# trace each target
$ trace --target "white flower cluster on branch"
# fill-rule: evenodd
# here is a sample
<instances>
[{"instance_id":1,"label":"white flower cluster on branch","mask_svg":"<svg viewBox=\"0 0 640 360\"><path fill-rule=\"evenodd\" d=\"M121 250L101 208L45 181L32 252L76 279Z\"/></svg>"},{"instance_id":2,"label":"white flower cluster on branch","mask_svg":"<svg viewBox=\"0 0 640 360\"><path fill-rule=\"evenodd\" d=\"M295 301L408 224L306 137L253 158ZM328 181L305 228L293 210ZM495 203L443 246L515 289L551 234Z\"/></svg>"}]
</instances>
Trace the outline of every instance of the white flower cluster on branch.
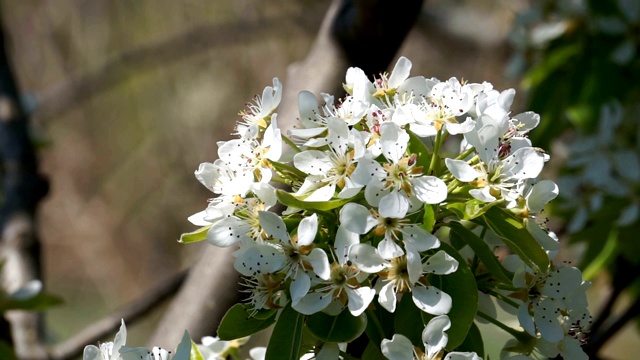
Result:
<instances>
[{"instance_id":1,"label":"white flower cluster on branch","mask_svg":"<svg viewBox=\"0 0 640 360\"><path fill-rule=\"evenodd\" d=\"M448 315L458 300L442 288L442 279L465 268L481 292L504 298L526 292L527 298L511 301L523 328L540 348L552 346L561 354L578 336L571 326L579 321L581 335L590 318L583 297L587 285L576 268L557 268L550 262L558 248L557 238L546 227L539 212L559 193L556 184L549 180L536 181L549 157L542 149L534 147L526 136L541 120L534 112L510 114L515 90L498 91L489 83L470 83L454 78L444 81L420 76L410 77L411 61L401 56L391 74L382 74L372 82L359 68L349 68L344 85L347 95L338 101L330 94L322 94L323 102L307 91L299 94L300 126L284 134L278 126L276 110L283 90L278 78L240 114L235 140L218 142L218 160L201 164L195 174L197 179L216 195L205 210L188 218L203 229L182 236L183 243L205 239L219 247L235 246L235 269L247 279L244 284L252 314L289 307L306 317L320 312L336 316L345 309L356 318L379 304L387 313L395 313L403 297L411 296L413 306L425 313L423 339L444 335L450 321ZM375 345L386 355L401 352L405 357L438 358L446 345L414 344L416 351L394 350L398 344L411 342L398 333L391 339ZM486 231L498 236L521 263L518 268L508 268L495 258L484 238ZM464 246L445 246L441 240L448 227L462 234L472 251L468 262L456 252ZM455 137L460 145L457 154L444 154L444 142ZM498 289L487 279L499 273L508 280ZM478 358L478 354L450 352L446 358ZM568 297L548 293L557 282ZM277 190L274 183L285 184L291 191ZM530 356L535 350L530 346L519 352ZM513 238L514 234L529 237L530 241Z\"/></svg>"}]
</instances>

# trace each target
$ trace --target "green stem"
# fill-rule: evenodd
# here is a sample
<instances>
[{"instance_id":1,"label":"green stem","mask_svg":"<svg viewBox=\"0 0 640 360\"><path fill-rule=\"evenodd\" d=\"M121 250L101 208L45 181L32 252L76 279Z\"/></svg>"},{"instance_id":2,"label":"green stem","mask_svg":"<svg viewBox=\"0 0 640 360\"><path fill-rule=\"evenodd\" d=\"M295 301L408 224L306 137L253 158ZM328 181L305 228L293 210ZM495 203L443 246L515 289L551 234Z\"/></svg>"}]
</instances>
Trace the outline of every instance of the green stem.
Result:
<instances>
[{"instance_id":1,"label":"green stem","mask_svg":"<svg viewBox=\"0 0 640 360\"><path fill-rule=\"evenodd\" d=\"M292 185L292 181L291 179L287 179L277 176L273 176L271 179L271 181L278 183L284 184L290 186Z\"/></svg>"},{"instance_id":2,"label":"green stem","mask_svg":"<svg viewBox=\"0 0 640 360\"><path fill-rule=\"evenodd\" d=\"M459 181L458 180L454 178L448 185L447 187L447 191L450 193L459 185Z\"/></svg>"},{"instance_id":3,"label":"green stem","mask_svg":"<svg viewBox=\"0 0 640 360\"><path fill-rule=\"evenodd\" d=\"M281 135L282 140L293 149L298 153L302 151L299 147L292 142L287 136Z\"/></svg>"},{"instance_id":4,"label":"green stem","mask_svg":"<svg viewBox=\"0 0 640 360\"><path fill-rule=\"evenodd\" d=\"M503 330L516 338L519 338L522 334L522 333L510 327L499 321L495 318L489 315L484 313L481 311L477 311L477 315L485 320L502 329Z\"/></svg>"},{"instance_id":5,"label":"green stem","mask_svg":"<svg viewBox=\"0 0 640 360\"><path fill-rule=\"evenodd\" d=\"M471 154L475 152L475 148L473 147L471 147L463 152L454 159L458 160L462 160L464 159Z\"/></svg>"},{"instance_id":6,"label":"green stem","mask_svg":"<svg viewBox=\"0 0 640 360\"><path fill-rule=\"evenodd\" d=\"M442 130L439 130L436 135L435 143L434 144L434 148L429 167L427 174L432 175L433 175L433 171L435 167L436 161L439 155L439 152L440 146L442 142Z\"/></svg>"},{"instance_id":7,"label":"green stem","mask_svg":"<svg viewBox=\"0 0 640 360\"><path fill-rule=\"evenodd\" d=\"M484 236L486 235L487 229L486 227L483 227L481 231L480 238L484 240Z\"/></svg>"},{"instance_id":8,"label":"green stem","mask_svg":"<svg viewBox=\"0 0 640 360\"><path fill-rule=\"evenodd\" d=\"M511 299L504 295L499 293L492 290L486 290L489 295L493 296L502 301L517 309L520 305Z\"/></svg>"},{"instance_id":9,"label":"green stem","mask_svg":"<svg viewBox=\"0 0 640 360\"><path fill-rule=\"evenodd\" d=\"M470 267L471 270L473 274L475 274L478 266L479 264L479 259L477 255L474 255L473 260L472 258L472 263Z\"/></svg>"}]
</instances>

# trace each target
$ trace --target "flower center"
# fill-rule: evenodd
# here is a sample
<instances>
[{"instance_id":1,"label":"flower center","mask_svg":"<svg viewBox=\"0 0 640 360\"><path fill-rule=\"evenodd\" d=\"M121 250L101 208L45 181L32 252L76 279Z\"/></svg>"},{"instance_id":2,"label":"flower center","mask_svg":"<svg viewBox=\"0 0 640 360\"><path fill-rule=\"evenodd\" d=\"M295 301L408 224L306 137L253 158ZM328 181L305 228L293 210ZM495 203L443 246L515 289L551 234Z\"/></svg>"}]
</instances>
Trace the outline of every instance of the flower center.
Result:
<instances>
[{"instance_id":1,"label":"flower center","mask_svg":"<svg viewBox=\"0 0 640 360\"><path fill-rule=\"evenodd\" d=\"M395 258L391 260L391 267L388 272L388 278L396 283L397 293L403 293L410 290L412 285L409 276L406 256L401 256Z\"/></svg>"},{"instance_id":2,"label":"flower center","mask_svg":"<svg viewBox=\"0 0 640 360\"><path fill-rule=\"evenodd\" d=\"M417 154L412 154L411 156L402 158L396 163L388 163L383 165L387 173L386 182L385 187L393 187L396 189L402 189L410 197L412 193L412 189L411 178L424 174L422 166L416 166Z\"/></svg>"}]
</instances>

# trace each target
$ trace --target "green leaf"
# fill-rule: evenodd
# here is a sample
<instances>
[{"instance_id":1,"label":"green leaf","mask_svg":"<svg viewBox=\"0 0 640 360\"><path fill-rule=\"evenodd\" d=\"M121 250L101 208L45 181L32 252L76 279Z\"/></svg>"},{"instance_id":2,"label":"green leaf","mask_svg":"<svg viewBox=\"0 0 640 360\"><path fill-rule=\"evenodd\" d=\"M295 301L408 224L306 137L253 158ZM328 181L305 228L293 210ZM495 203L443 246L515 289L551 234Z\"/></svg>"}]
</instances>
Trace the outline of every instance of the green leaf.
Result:
<instances>
[{"instance_id":1,"label":"green leaf","mask_svg":"<svg viewBox=\"0 0 640 360\"><path fill-rule=\"evenodd\" d=\"M424 347L422 339L422 331L424 330L425 324L422 319L421 314L421 310L416 307L410 294L405 294L400 301L397 306L395 313L394 325L395 333L401 334L407 337L411 341L414 346L423 348Z\"/></svg>"},{"instance_id":2,"label":"green leaf","mask_svg":"<svg viewBox=\"0 0 640 360\"><path fill-rule=\"evenodd\" d=\"M533 270L540 273L546 273L549 266L549 260L548 256L544 250L524 226L521 221L501 208L496 207L492 207L480 218L478 222L492 230L497 236Z\"/></svg>"},{"instance_id":3,"label":"green leaf","mask_svg":"<svg viewBox=\"0 0 640 360\"><path fill-rule=\"evenodd\" d=\"M464 220L471 220L478 217L482 215L497 203L486 203L476 199L472 199L465 202L453 202L446 205L445 207L458 215L458 217Z\"/></svg>"},{"instance_id":4,"label":"green leaf","mask_svg":"<svg viewBox=\"0 0 640 360\"><path fill-rule=\"evenodd\" d=\"M429 167L432 155L425 145L421 138L416 135L411 131L407 130L410 137L408 145L408 149L409 153L418 155L417 156L416 164L423 167L423 171L427 171Z\"/></svg>"},{"instance_id":5,"label":"green leaf","mask_svg":"<svg viewBox=\"0 0 640 360\"><path fill-rule=\"evenodd\" d=\"M427 204L425 204L424 209L424 214L422 223L422 227L429 232L432 232L436 221L435 216L433 205Z\"/></svg>"},{"instance_id":6,"label":"green leaf","mask_svg":"<svg viewBox=\"0 0 640 360\"><path fill-rule=\"evenodd\" d=\"M448 315L451 321L451 327L447 332L449 338L446 349L450 351L460 346L466 337L469 330L473 322L477 311L478 301L477 287L475 278L466 261L456 250L446 243L441 243L440 248L456 259L459 263L458 269L453 273L446 275L429 275L429 283L437 287L452 297L452 307ZM429 314L422 312L423 322L426 324L433 316Z\"/></svg>"},{"instance_id":7,"label":"green leaf","mask_svg":"<svg viewBox=\"0 0 640 360\"><path fill-rule=\"evenodd\" d=\"M349 202L353 201L353 198L345 199L340 199L318 202L310 202L304 201L298 198L293 195L282 190L276 190L276 195L279 202L286 206L294 207L299 209L313 211L328 211L340 207Z\"/></svg>"},{"instance_id":8,"label":"green leaf","mask_svg":"<svg viewBox=\"0 0 640 360\"><path fill-rule=\"evenodd\" d=\"M380 348L380 344L377 344L377 347L373 342L369 342L366 347L362 355L362 359L373 360L387 360L387 359L381 352Z\"/></svg>"},{"instance_id":9,"label":"green leaf","mask_svg":"<svg viewBox=\"0 0 640 360\"><path fill-rule=\"evenodd\" d=\"M13 351L12 346L3 340L0 340L0 360L18 360L16 356Z\"/></svg>"},{"instance_id":10,"label":"green leaf","mask_svg":"<svg viewBox=\"0 0 640 360\"><path fill-rule=\"evenodd\" d=\"M206 235L208 231L211 227L213 225L209 225L202 227L192 232L187 233L183 233L178 241L178 242L187 244L201 241L206 240Z\"/></svg>"},{"instance_id":11,"label":"green leaf","mask_svg":"<svg viewBox=\"0 0 640 360\"><path fill-rule=\"evenodd\" d=\"M49 308L63 303L62 299L53 295L43 293L39 293L29 298L21 299L7 297L0 299L0 313L10 310L16 310L39 311L45 310Z\"/></svg>"},{"instance_id":12,"label":"green leaf","mask_svg":"<svg viewBox=\"0 0 640 360\"><path fill-rule=\"evenodd\" d=\"M276 161L272 161L269 163L273 166L277 173L282 175L287 178L293 178L296 180L303 181L307 176L307 174L292 166Z\"/></svg>"},{"instance_id":13,"label":"green leaf","mask_svg":"<svg viewBox=\"0 0 640 360\"><path fill-rule=\"evenodd\" d=\"M391 338L394 332L394 325L395 313L391 313L389 312L381 306L375 306L374 308L370 308L365 311L367 318L367 326L365 330L367 336L370 342L379 347L383 339L387 338Z\"/></svg>"},{"instance_id":14,"label":"green leaf","mask_svg":"<svg viewBox=\"0 0 640 360\"><path fill-rule=\"evenodd\" d=\"M195 342L191 341L191 347L189 360L205 360L203 356L199 350Z\"/></svg>"},{"instance_id":15,"label":"green leaf","mask_svg":"<svg viewBox=\"0 0 640 360\"><path fill-rule=\"evenodd\" d=\"M511 284L512 280L513 274L506 270L497 259L494 253L486 242L478 236L458 222L450 222L448 223L451 228L450 236L452 242L459 241L460 240L469 245L476 255L494 277L500 281L507 284Z\"/></svg>"},{"instance_id":16,"label":"green leaf","mask_svg":"<svg viewBox=\"0 0 640 360\"><path fill-rule=\"evenodd\" d=\"M473 322L466 337L462 343L454 350L462 352L475 352L479 357L484 358L484 346L482 336L480 331L476 324Z\"/></svg>"},{"instance_id":17,"label":"green leaf","mask_svg":"<svg viewBox=\"0 0 640 360\"><path fill-rule=\"evenodd\" d=\"M309 330L315 337L324 342L333 342L337 343L344 342L350 342L356 339L365 331L367 324L367 318L365 314L354 317L346 307L341 313L336 316L332 316L322 312L311 315L306 321L306 325Z\"/></svg>"},{"instance_id":18,"label":"green leaf","mask_svg":"<svg viewBox=\"0 0 640 360\"><path fill-rule=\"evenodd\" d=\"M275 312L269 317L263 319L259 319L255 317L251 317L249 312L248 305L236 304L227 311L220 324L218 330L218 335L221 340L232 340L252 335L257 332L266 328L275 323Z\"/></svg>"},{"instance_id":19,"label":"green leaf","mask_svg":"<svg viewBox=\"0 0 640 360\"><path fill-rule=\"evenodd\" d=\"M289 303L281 312L274 329L268 344L266 353L265 360L298 360L300 356L300 352L302 340L302 336L305 316L295 311Z\"/></svg>"}]
</instances>

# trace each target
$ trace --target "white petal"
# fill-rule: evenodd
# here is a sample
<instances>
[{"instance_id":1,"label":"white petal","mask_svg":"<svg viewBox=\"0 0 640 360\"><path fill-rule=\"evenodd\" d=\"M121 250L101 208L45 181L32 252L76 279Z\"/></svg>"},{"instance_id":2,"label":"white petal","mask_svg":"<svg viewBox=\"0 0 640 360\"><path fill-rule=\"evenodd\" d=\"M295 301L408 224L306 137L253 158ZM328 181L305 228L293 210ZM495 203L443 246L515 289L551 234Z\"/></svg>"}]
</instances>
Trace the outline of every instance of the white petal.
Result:
<instances>
[{"instance_id":1,"label":"white petal","mask_svg":"<svg viewBox=\"0 0 640 360\"><path fill-rule=\"evenodd\" d=\"M394 67L388 80L388 84L389 88L396 88L401 85L404 80L408 78L412 65L411 61L404 57L400 57L396 63Z\"/></svg>"},{"instance_id":2,"label":"white petal","mask_svg":"<svg viewBox=\"0 0 640 360\"><path fill-rule=\"evenodd\" d=\"M327 139L329 142L329 146L338 154L343 154L348 150L349 129L346 123L341 119L332 117L327 120L327 125L329 132Z\"/></svg>"},{"instance_id":3,"label":"white petal","mask_svg":"<svg viewBox=\"0 0 640 360\"><path fill-rule=\"evenodd\" d=\"M495 197L490 194L490 188L491 187L487 186L486 187L479 189L475 189L469 190L469 194L476 199L477 199L484 202L493 202L497 200Z\"/></svg>"},{"instance_id":4,"label":"white petal","mask_svg":"<svg viewBox=\"0 0 640 360\"><path fill-rule=\"evenodd\" d=\"M373 299L375 295L375 290L371 288L367 287L361 287L356 289L344 288L348 298L348 308L353 316L358 316L364 312L369 305Z\"/></svg>"},{"instance_id":5,"label":"white petal","mask_svg":"<svg viewBox=\"0 0 640 360\"><path fill-rule=\"evenodd\" d=\"M399 159L403 157L406 150L409 139L409 135L395 123L391 122L384 122L380 127L380 143L382 147L383 155L389 160L395 163L397 163Z\"/></svg>"},{"instance_id":6,"label":"white petal","mask_svg":"<svg viewBox=\"0 0 640 360\"><path fill-rule=\"evenodd\" d=\"M506 175L512 178L520 179L535 178L540 174L544 165L545 158L543 153L534 148L530 147L531 148L522 148L515 151L503 162L504 166L503 170Z\"/></svg>"},{"instance_id":7,"label":"white petal","mask_svg":"<svg viewBox=\"0 0 640 360\"><path fill-rule=\"evenodd\" d=\"M483 360L474 352L451 352L445 356L444 360Z\"/></svg>"},{"instance_id":8,"label":"white petal","mask_svg":"<svg viewBox=\"0 0 640 360\"><path fill-rule=\"evenodd\" d=\"M273 237L284 242L289 242L290 238L283 220L276 214L272 212L264 211L259 211L259 221L262 228L268 235Z\"/></svg>"},{"instance_id":9,"label":"white petal","mask_svg":"<svg viewBox=\"0 0 640 360\"><path fill-rule=\"evenodd\" d=\"M555 299L559 299L564 297L582 284L582 273L577 267L562 267L551 273L545 281L543 288L541 289L541 293Z\"/></svg>"},{"instance_id":10,"label":"white petal","mask_svg":"<svg viewBox=\"0 0 640 360\"><path fill-rule=\"evenodd\" d=\"M331 183L321 187L314 191L307 197L303 200L309 202L318 202L327 201L333 198L335 194L335 184Z\"/></svg>"},{"instance_id":11,"label":"white petal","mask_svg":"<svg viewBox=\"0 0 640 360\"><path fill-rule=\"evenodd\" d=\"M253 154L252 149L244 140L240 139L236 139L223 142L219 143L218 153L218 157L225 162L233 166L239 165L233 162L241 161L243 156L253 158Z\"/></svg>"},{"instance_id":12,"label":"white petal","mask_svg":"<svg viewBox=\"0 0 640 360\"><path fill-rule=\"evenodd\" d=\"M557 302L547 298L534 306L534 317L535 323L542 337L547 341L554 343L561 341L564 337L564 330L557 317L556 311L557 307Z\"/></svg>"},{"instance_id":13,"label":"white petal","mask_svg":"<svg viewBox=\"0 0 640 360\"><path fill-rule=\"evenodd\" d=\"M298 238L297 242L299 246L305 246L311 244L315 238L317 231L318 223L318 219L315 213L310 216L303 219L300 223L298 227L298 233L297 231Z\"/></svg>"},{"instance_id":14,"label":"white petal","mask_svg":"<svg viewBox=\"0 0 640 360\"><path fill-rule=\"evenodd\" d=\"M295 303L301 300L308 292L310 288L310 278L304 271L300 270L296 272L296 273L290 284L290 291L292 303Z\"/></svg>"},{"instance_id":15,"label":"white petal","mask_svg":"<svg viewBox=\"0 0 640 360\"><path fill-rule=\"evenodd\" d=\"M536 113L532 111L521 113L512 117L516 120L522 125L518 129L518 131L523 132L527 132L535 128L539 124L540 120L540 116Z\"/></svg>"},{"instance_id":16,"label":"white petal","mask_svg":"<svg viewBox=\"0 0 640 360\"><path fill-rule=\"evenodd\" d=\"M272 161L278 161L282 155L283 143L281 136L281 129L275 129L271 138L271 143L269 147L269 150L265 156L268 159ZM273 117L275 120L275 113Z\"/></svg>"},{"instance_id":17,"label":"white petal","mask_svg":"<svg viewBox=\"0 0 640 360\"><path fill-rule=\"evenodd\" d=\"M349 254L349 258L359 270L369 273L376 273L381 271L387 267L389 263L378 253L374 247L368 244L357 243L350 247Z\"/></svg>"},{"instance_id":18,"label":"white petal","mask_svg":"<svg viewBox=\"0 0 640 360\"><path fill-rule=\"evenodd\" d=\"M325 176L332 166L328 153L317 150L307 150L294 155L293 161L296 168L305 173L312 175L318 175Z\"/></svg>"},{"instance_id":19,"label":"white petal","mask_svg":"<svg viewBox=\"0 0 640 360\"><path fill-rule=\"evenodd\" d=\"M151 352L146 348L140 347L132 348L126 347L121 348L120 353L122 360L154 360L151 356Z\"/></svg>"},{"instance_id":20,"label":"white petal","mask_svg":"<svg viewBox=\"0 0 640 360\"><path fill-rule=\"evenodd\" d=\"M582 348L580 342L576 339L569 337L565 337L565 338L562 344L562 354L565 359L578 360L589 360L587 355Z\"/></svg>"},{"instance_id":21,"label":"white petal","mask_svg":"<svg viewBox=\"0 0 640 360\"><path fill-rule=\"evenodd\" d=\"M205 217L207 213L206 210L204 210L199 212L188 217L188 221L197 226L206 226L211 225L211 222L204 220Z\"/></svg>"},{"instance_id":22,"label":"white petal","mask_svg":"<svg viewBox=\"0 0 640 360\"><path fill-rule=\"evenodd\" d=\"M367 185L365 189L365 198L368 204L374 207L378 207L380 202L383 197L392 191L389 189L384 189L384 183L374 180Z\"/></svg>"},{"instance_id":23,"label":"white petal","mask_svg":"<svg viewBox=\"0 0 640 360\"><path fill-rule=\"evenodd\" d=\"M422 76L417 76L406 79L398 88L398 93L402 94L403 93L412 93L418 98L422 97L426 97L429 93L430 89L427 84L427 80Z\"/></svg>"},{"instance_id":24,"label":"white petal","mask_svg":"<svg viewBox=\"0 0 640 360\"><path fill-rule=\"evenodd\" d=\"M362 205L354 203L347 203L340 211L340 224L346 229L357 234L367 234L371 228L377 224L377 220L373 217L368 209Z\"/></svg>"},{"instance_id":25,"label":"white petal","mask_svg":"<svg viewBox=\"0 0 640 360\"><path fill-rule=\"evenodd\" d=\"M380 200L379 207L379 213L382 217L387 218L404 218L408 210L409 206L409 202L406 196L405 196L398 191L393 191L386 195Z\"/></svg>"},{"instance_id":26,"label":"white petal","mask_svg":"<svg viewBox=\"0 0 640 360\"><path fill-rule=\"evenodd\" d=\"M553 181L549 180L543 180L534 184L530 192L527 197L527 206L529 210L535 213L539 212L549 202L557 197L559 192L558 187Z\"/></svg>"},{"instance_id":27,"label":"white petal","mask_svg":"<svg viewBox=\"0 0 640 360\"><path fill-rule=\"evenodd\" d=\"M121 325L119 329L119 330L115 336L112 349L112 353L115 354L119 353L119 349L126 344L127 332L125 324L123 319L121 319Z\"/></svg>"},{"instance_id":28,"label":"white petal","mask_svg":"<svg viewBox=\"0 0 640 360\"><path fill-rule=\"evenodd\" d=\"M380 304L388 311L392 313L395 312L397 301L396 294L396 290L395 286L393 282L389 281L380 289L379 294L378 300Z\"/></svg>"},{"instance_id":29,"label":"white petal","mask_svg":"<svg viewBox=\"0 0 640 360\"><path fill-rule=\"evenodd\" d=\"M557 251L559 248L559 242L555 239L554 239L534 221L530 219L523 219L523 223L529 232L540 245L547 251Z\"/></svg>"},{"instance_id":30,"label":"white petal","mask_svg":"<svg viewBox=\"0 0 640 360\"><path fill-rule=\"evenodd\" d=\"M229 217L224 219L223 219L212 226L208 231L206 237L208 242L219 247L226 247L234 244L240 241L250 239L247 237L248 227L240 220L233 217Z\"/></svg>"},{"instance_id":31,"label":"white petal","mask_svg":"<svg viewBox=\"0 0 640 360\"><path fill-rule=\"evenodd\" d=\"M94 345L88 345L84 347L83 356L83 360L102 360L102 357L100 349Z\"/></svg>"},{"instance_id":32,"label":"white petal","mask_svg":"<svg viewBox=\"0 0 640 360\"><path fill-rule=\"evenodd\" d=\"M475 147L481 160L487 163L497 155L499 142L498 137L502 135L500 132L497 122L489 116L483 114L477 121L475 131L471 131L465 134L465 137L470 144Z\"/></svg>"},{"instance_id":33,"label":"white petal","mask_svg":"<svg viewBox=\"0 0 640 360\"><path fill-rule=\"evenodd\" d=\"M198 181L202 183L209 190L213 191L214 185L218 177L218 172L214 164L210 163L201 163L198 168L194 173L194 174Z\"/></svg>"},{"instance_id":34,"label":"white petal","mask_svg":"<svg viewBox=\"0 0 640 360\"><path fill-rule=\"evenodd\" d=\"M440 250L435 254L429 257L425 263L422 270L426 273L431 273L440 275L444 275L452 273L456 271L459 265L458 261L444 251L444 250Z\"/></svg>"},{"instance_id":35,"label":"white petal","mask_svg":"<svg viewBox=\"0 0 640 360\"><path fill-rule=\"evenodd\" d=\"M405 243L406 256L407 266L407 270L411 284L415 284L417 282L422 274L422 266L420 254L418 252L410 243Z\"/></svg>"},{"instance_id":36,"label":"white petal","mask_svg":"<svg viewBox=\"0 0 640 360\"><path fill-rule=\"evenodd\" d=\"M265 207L268 208L276 204L277 200L275 188L271 185L267 183L254 183L252 186L252 191L261 201L265 203Z\"/></svg>"},{"instance_id":37,"label":"white petal","mask_svg":"<svg viewBox=\"0 0 640 360\"><path fill-rule=\"evenodd\" d=\"M330 266L328 261L328 257L324 250L319 248L315 248L306 256L306 260L311 264L314 272L323 280L328 280L330 276Z\"/></svg>"},{"instance_id":38,"label":"white petal","mask_svg":"<svg viewBox=\"0 0 640 360\"><path fill-rule=\"evenodd\" d=\"M370 159L360 159L357 164L357 166L353 173L352 172L351 178L354 182L364 186L368 185L373 179L380 179L386 177L386 172L378 162L374 160Z\"/></svg>"},{"instance_id":39,"label":"white petal","mask_svg":"<svg viewBox=\"0 0 640 360\"><path fill-rule=\"evenodd\" d=\"M418 198L428 204L438 204L446 200L447 196L447 185L439 178L432 176L422 176L413 179L413 183L414 189Z\"/></svg>"},{"instance_id":40,"label":"white petal","mask_svg":"<svg viewBox=\"0 0 640 360\"><path fill-rule=\"evenodd\" d=\"M413 360L413 346L410 340L404 336L400 334L394 334L391 340L385 339L382 340L380 347L383 354L387 359L394 360Z\"/></svg>"},{"instance_id":41,"label":"white petal","mask_svg":"<svg viewBox=\"0 0 640 360\"><path fill-rule=\"evenodd\" d=\"M451 327L451 321L447 315L440 315L431 319L422 332L422 338L428 358L433 358L444 349L448 341L448 336L445 331Z\"/></svg>"},{"instance_id":42,"label":"white petal","mask_svg":"<svg viewBox=\"0 0 640 360\"><path fill-rule=\"evenodd\" d=\"M288 130L288 133L289 137L294 138L308 139L311 138L318 136L328 130L324 127L314 127L312 128L292 129Z\"/></svg>"},{"instance_id":43,"label":"white petal","mask_svg":"<svg viewBox=\"0 0 640 360\"><path fill-rule=\"evenodd\" d=\"M337 197L341 199L347 199L351 198L355 196L359 193L363 186L360 185L355 183L349 178L345 178L345 187L338 193Z\"/></svg>"},{"instance_id":44,"label":"white petal","mask_svg":"<svg viewBox=\"0 0 640 360\"><path fill-rule=\"evenodd\" d=\"M452 300L450 296L433 286L426 287L418 286L412 290L412 297L415 304L419 309L430 314L437 315L442 315L446 314L450 311L452 304Z\"/></svg>"},{"instance_id":45,"label":"white petal","mask_svg":"<svg viewBox=\"0 0 640 360\"><path fill-rule=\"evenodd\" d=\"M312 128L317 126L314 121L316 120L316 116L314 112L318 112L318 101L315 95L308 91L303 91L298 94L298 105L300 116L300 120L305 128Z\"/></svg>"},{"instance_id":46,"label":"white petal","mask_svg":"<svg viewBox=\"0 0 640 360\"><path fill-rule=\"evenodd\" d=\"M404 252L400 246L396 244L392 238L386 237L381 241L380 241L377 247L379 255L380 256L385 259L390 260L397 257L404 255Z\"/></svg>"},{"instance_id":47,"label":"white petal","mask_svg":"<svg viewBox=\"0 0 640 360\"><path fill-rule=\"evenodd\" d=\"M356 233L349 231L342 226L339 226L336 235L336 240L334 244L334 248L337 257L337 261L342 265L346 263L349 259L349 251L351 246L360 242L359 236Z\"/></svg>"},{"instance_id":48,"label":"white petal","mask_svg":"<svg viewBox=\"0 0 640 360\"><path fill-rule=\"evenodd\" d=\"M266 347L256 347L249 350L249 354L252 360L264 360L266 356Z\"/></svg>"},{"instance_id":49,"label":"white petal","mask_svg":"<svg viewBox=\"0 0 640 360\"><path fill-rule=\"evenodd\" d=\"M440 242L436 236L430 233L420 226L414 225L403 226L402 232L404 241L411 243L414 248L420 252L439 247L440 246Z\"/></svg>"},{"instance_id":50,"label":"white petal","mask_svg":"<svg viewBox=\"0 0 640 360\"><path fill-rule=\"evenodd\" d=\"M272 246L264 244L256 244L242 247L233 253L236 258L234 264L234 268L243 275L248 276L253 276L257 274L267 274L276 272L284 267L285 261L285 256Z\"/></svg>"},{"instance_id":51,"label":"white petal","mask_svg":"<svg viewBox=\"0 0 640 360\"><path fill-rule=\"evenodd\" d=\"M533 317L529 313L528 307L530 303L528 302L520 305L518 309L517 317L522 328L528 333L532 336L538 336L536 331Z\"/></svg>"},{"instance_id":52,"label":"white petal","mask_svg":"<svg viewBox=\"0 0 640 360\"><path fill-rule=\"evenodd\" d=\"M471 182L483 174L476 170L472 167L465 161L446 158L445 163L447 167L453 176L457 179L463 182Z\"/></svg>"},{"instance_id":53,"label":"white petal","mask_svg":"<svg viewBox=\"0 0 640 360\"><path fill-rule=\"evenodd\" d=\"M296 303L292 303L292 307L297 311L302 314L306 315L310 315L318 312L322 310L328 306L332 302L332 297L331 293L310 292L306 295Z\"/></svg>"},{"instance_id":54,"label":"white petal","mask_svg":"<svg viewBox=\"0 0 640 360\"><path fill-rule=\"evenodd\" d=\"M446 129L451 135L462 134L467 133L471 131L475 128L476 122L469 117L467 117L463 123L456 123L446 122L445 125Z\"/></svg>"}]
</instances>

